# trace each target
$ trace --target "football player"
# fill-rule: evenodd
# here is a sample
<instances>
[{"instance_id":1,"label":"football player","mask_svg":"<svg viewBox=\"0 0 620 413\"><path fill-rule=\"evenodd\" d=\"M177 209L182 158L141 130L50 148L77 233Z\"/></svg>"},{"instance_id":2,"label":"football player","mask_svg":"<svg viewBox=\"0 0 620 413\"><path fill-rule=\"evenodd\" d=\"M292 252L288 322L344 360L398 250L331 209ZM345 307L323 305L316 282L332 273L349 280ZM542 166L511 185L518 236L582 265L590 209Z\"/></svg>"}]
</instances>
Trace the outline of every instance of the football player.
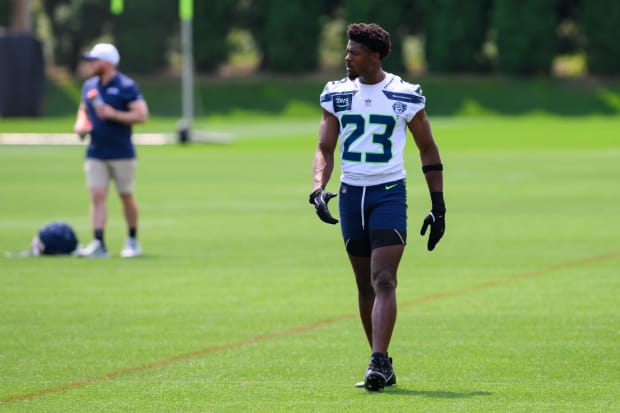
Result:
<instances>
[{"instance_id":1,"label":"football player","mask_svg":"<svg viewBox=\"0 0 620 413\"><path fill-rule=\"evenodd\" d=\"M431 252L444 234L446 210L443 197L443 167L425 110L425 99L419 85L409 83L382 68L382 60L390 53L390 34L377 24L355 23L347 27L348 40L345 58L347 77L327 83L319 98L322 109L317 147L313 162L313 190L309 198L321 220L330 224L339 223L328 210L328 201L338 194L324 191L334 169L334 153L338 145L342 174L340 178L339 199L340 226L345 246L356 280L360 318L371 350L370 362L363 381L355 385L375 392L397 383L388 349L396 319L397 305L396 300L397 272L407 239L406 176L403 157L408 128L419 151L422 167L431 198L431 210L424 219L421 231L422 236L430 229L427 247Z\"/></svg>"}]
</instances>

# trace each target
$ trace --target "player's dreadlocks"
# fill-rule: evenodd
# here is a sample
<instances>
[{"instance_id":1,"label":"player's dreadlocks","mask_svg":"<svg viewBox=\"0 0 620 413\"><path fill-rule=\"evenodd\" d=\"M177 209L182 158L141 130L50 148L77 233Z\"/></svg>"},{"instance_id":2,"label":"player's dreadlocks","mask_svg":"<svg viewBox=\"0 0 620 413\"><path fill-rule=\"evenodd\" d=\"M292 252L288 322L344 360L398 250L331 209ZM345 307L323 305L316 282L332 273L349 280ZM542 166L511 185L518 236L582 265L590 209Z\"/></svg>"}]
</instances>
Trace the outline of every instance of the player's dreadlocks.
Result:
<instances>
[{"instance_id":1,"label":"player's dreadlocks","mask_svg":"<svg viewBox=\"0 0 620 413\"><path fill-rule=\"evenodd\" d=\"M363 44L373 52L379 52L381 60L390 54L391 47L390 34L380 26L374 23L354 23L347 26L347 35L349 40Z\"/></svg>"}]
</instances>

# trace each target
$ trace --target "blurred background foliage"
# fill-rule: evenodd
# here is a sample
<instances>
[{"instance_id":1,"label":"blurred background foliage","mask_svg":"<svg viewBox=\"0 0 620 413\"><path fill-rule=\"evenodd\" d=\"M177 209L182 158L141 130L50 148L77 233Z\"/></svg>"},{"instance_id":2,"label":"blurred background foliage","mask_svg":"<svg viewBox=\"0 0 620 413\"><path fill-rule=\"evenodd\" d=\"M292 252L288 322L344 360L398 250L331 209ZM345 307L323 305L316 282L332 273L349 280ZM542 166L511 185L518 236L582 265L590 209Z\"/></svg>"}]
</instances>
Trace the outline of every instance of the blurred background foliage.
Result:
<instances>
[{"instance_id":1,"label":"blurred background foliage","mask_svg":"<svg viewBox=\"0 0 620 413\"><path fill-rule=\"evenodd\" d=\"M428 112L435 116L499 114L504 115L547 113L563 116L577 116L587 114L618 115L620 107L620 0L383 0L317 0L310 2L283 0L194 0L193 43L195 80L194 89L195 115L209 117L274 113L314 119L317 115L317 95L327 79L343 77L347 24L351 22L377 22L391 32L392 52L383 63L386 70L401 74L405 79L423 83L425 94L433 97ZM0 34L27 33L39 38L43 48L48 79L41 114L54 117L74 116L84 72L80 56L98 42L114 42L121 51L121 69L139 81L153 114L168 118L178 117L181 94L179 83L182 67L179 1L125 0L123 13L116 15L110 12L110 0L0 0Z\"/></svg>"},{"instance_id":2,"label":"blurred background foliage","mask_svg":"<svg viewBox=\"0 0 620 413\"><path fill-rule=\"evenodd\" d=\"M195 66L197 73L213 75L242 75L255 72L282 74L314 73L321 70L341 68L344 54L345 30L347 22L375 21L390 31L393 44L392 53L384 64L393 72L430 73L505 74L515 76L550 76L617 75L620 71L620 2L615 0L445 0L317 0L309 2L282 0L195 0L193 25ZM28 2L32 15L31 29L44 43L48 66L67 68L70 74L78 72L81 54L98 41L115 42L121 50L123 70L136 74L178 73L180 48L178 1L127 0L121 15L111 14L109 0L5 0L0 3L0 26L11 29L14 12L20 3Z\"/></svg>"}]
</instances>

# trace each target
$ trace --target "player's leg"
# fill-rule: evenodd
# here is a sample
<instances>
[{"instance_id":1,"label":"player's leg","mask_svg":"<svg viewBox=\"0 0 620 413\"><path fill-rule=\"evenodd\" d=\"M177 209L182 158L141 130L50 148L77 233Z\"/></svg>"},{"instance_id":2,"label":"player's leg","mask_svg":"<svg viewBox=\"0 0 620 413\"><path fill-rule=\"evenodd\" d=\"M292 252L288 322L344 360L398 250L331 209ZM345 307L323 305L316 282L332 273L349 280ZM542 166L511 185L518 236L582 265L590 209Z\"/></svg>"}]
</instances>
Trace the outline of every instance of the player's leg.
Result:
<instances>
[{"instance_id":1,"label":"player's leg","mask_svg":"<svg viewBox=\"0 0 620 413\"><path fill-rule=\"evenodd\" d=\"M78 251L78 256L89 257L108 257L104 237L104 232L107 220L107 208L106 203L110 178L110 174L105 162L101 160L88 158L85 162L85 172L90 200L89 212L91 224L93 230L94 240L85 247Z\"/></svg>"},{"instance_id":2,"label":"player's leg","mask_svg":"<svg viewBox=\"0 0 620 413\"><path fill-rule=\"evenodd\" d=\"M396 384L396 377L392 368L392 361L388 354L388 350L395 324L397 311L396 302L397 268L405 245L392 245L373 249L371 258L349 256L356 276L360 316L373 354L364 381L356 383L355 387L365 387L370 390L379 390L384 387Z\"/></svg>"},{"instance_id":3,"label":"player's leg","mask_svg":"<svg viewBox=\"0 0 620 413\"><path fill-rule=\"evenodd\" d=\"M403 179L389 184L374 186L368 192L368 200L372 209L369 219L369 230L371 245L371 275L373 288L375 292L375 304L373 308L373 331L372 348L375 353L387 354L396 318L396 300L397 272L406 242L406 227L407 223L406 210L406 187Z\"/></svg>"},{"instance_id":4,"label":"player's leg","mask_svg":"<svg viewBox=\"0 0 620 413\"><path fill-rule=\"evenodd\" d=\"M369 346L372 350L373 344L373 308L375 304L375 291L372 284L371 275L370 257L356 256L350 253L349 258L355 275L358 294L358 304L360 317ZM366 377L364 381L356 382L354 387L362 388L366 387ZM384 385L391 385L397 383L392 371L392 379L388 382L386 379ZM365 240L366 247L369 251L369 243Z\"/></svg>"},{"instance_id":5,"label":"player's leg","mask_svg":"<svg viewBox=\"0 0 620 413\"><path fill-rule=\"evenodd\" d=\"M115 160L110 162L113 178L115 182L116 188L122 203L125 220L128 228L136 228L138 224L138 209L137 202L134 195L135 181L136 163L135 159L128 159L126 160Z\"/></svg>"},{"instance_id":6,"label":"player's leg","mask_svg":"<svg viewBox=\"0 0 620 413\"><path fill-rule=\"evenodd\" d=\"M339 194L339 208L341 229L346 248L355 277L358 295L358 305L360 317L369 345L372 346L372 308L374 301L374 291L371 284L370 261L370 244L368 232L364 227L365 218L362 214L364 188L341 183Z\"/></svg>"},{"instance_id":7,"label":"player's leg","mask_svg":"<svg viewBox=\"0 0 620 413\"><path fill-rule=\"evenodd\" d=\"M387 386L396 385L396 376L392 367L392 360L387 353L395 325L397 312L396 294L397 278L397 269L404 250L404 244L392 244L373 249L371 257L371 275L375 298L372 313L372 356L364 380L364 386L367 390L374 391L380 390Z\"/></svg>"},{"instance_id":8,"label":"player's leg","mask_svg":"<svg viewBox=\"0 0 620 413\"><path fill-rule=\"evenodd\" d=\"M94 230L104 230L107 220L107 208L106 203L109 184L111 178L110 171L105 161L94 159L86 159L85 169L90 198L90 209L91 225Z\"/></svg>"},{"instance_id":9,"label":"player's leg","mask_svg":"<svg viewBox=\"0 0 620 413\"><path fill-rule=\"evenodd\" d=\"M361 322L370 348L372 348L372 311L375 299L375 295L371 280L370 257L371 248L368 232L364 225L366 217L362 216L364 188L341 184L339 203L341 228L345 245L354 274L357 288L359 313ZM364 388L365 381L355 383L355 387Z\"/></svg>"},{"instance_id":10,"label":"player's leg","mask_svg":"<svg viewBox=\"0 0 620 413\"><path fill-rule=\"evenodd\" d=\"M135 158L127 160L119 160L113 162L113 170L116 187L118 193L123 207L123 212L128 230L128 235L124 247L121 252L121 256L126 257L136 257L141 255L141 248L137 240L137 233L139 213L138 206L134 193L136 164Z\"/></svg>"},{"instance_id":11,"label":"player's leg","mask_svg":"<svg viewBox=\"0 0 620 413\"><path fill-rule=\"evenodd\" d=\"M372 315L372 351L371 360L365 378L365 387L369 390L380 390L385 386L396 384L396 380L392 367L392 359L387 355L395 324L397 311L396 294L398 268L406 242L406 191L404 181L398 181L387 185L380 185L369 188L367 195L368 199L368 206L371 210L369 217L369 232L371 247L371 277L375 298Z\"/></svg>"},{"instance_id":12,"label":"player's leg","mask_svg":"<svg viewBox=\"0 0 620 413\"><path fill-rule=\"evenodd\" d=\"M361 257L350 255L348 256L354 272L358 294L358 305L360 317L368 343L370 348L372 348L372 337L373 333L372 324L372 315L375 298L375 293L371 282L370 261L370 257Z\"/></svg>"},{"instance_id":13,"label":"player's leg","mask_svg":"<svg viewBox=\"0 0 620 413\"><path fill-rule=\"evenodd\" d=\"M135 197L133 193L120 193L119 195L122 202L123 207L123 211L126 222L128 228L137 228L138 224L138 208L137 203Z\"/></svg>"},{"instance_id":14,"label":"player's leg","mask_svg":"<svg viewBox=\"0 0 620 413\"><path fill-rule=\"evenodd\" d=\"M107 222L107 207L106 203L108 188L104 187L95 187L89 189L90 195L90 199L91 203L90 208L91 223L94 230L104 230Z\"/></svg>"},{"instance_id":15,"label":"player's leg","mask_svg":"<svg viewBox=\"0 0 620 413\"><path fill-rule=\"evenodd\" d=\"M397 307L396 302L397 271L404 249L404 245L391 245L373 249L371 257L371 271L372 285L375 293L375 297L372 315L372 349L373 353L378 353L387 354L393 331L396 320Z\"/></svg>"}]
</instances>

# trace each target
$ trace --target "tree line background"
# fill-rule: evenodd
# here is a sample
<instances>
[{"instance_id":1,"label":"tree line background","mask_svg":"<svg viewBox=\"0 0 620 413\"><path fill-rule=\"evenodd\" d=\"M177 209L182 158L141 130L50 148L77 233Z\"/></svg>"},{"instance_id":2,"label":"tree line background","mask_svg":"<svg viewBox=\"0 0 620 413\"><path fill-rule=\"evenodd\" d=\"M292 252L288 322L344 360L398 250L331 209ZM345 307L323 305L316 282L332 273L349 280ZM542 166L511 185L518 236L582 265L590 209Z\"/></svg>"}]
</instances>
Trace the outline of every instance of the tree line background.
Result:
<instances>
[{"instance_id":1,"label":"tree line background","mask_svg":"<svg viewBox=\"0 0 620 413\"><path fill-rule=\"evenodd\" d=\"M303 1L279 0L194 0L193 40L195 69L199 73L214 73L241 48L250 47L257 53L256 70L277 73L306 73L321 70L321 52L331 40L339 60L344 57L345 27L348 22L376 22L391 32L392 52L384 64L390 71L401 72L408 69L404 51L405 42L412 37L420 39L425 71L432 73L499 73L522 76L549 74L554 60L559 55L581 56L588 74L615 75L620 73L620 0L383 0L323 0ZM81 54L98 41L112 41L121 49L123 70L134 73L153 74L162 73L174 65L174 56L180 48L178 1L126 0L122 15L110 14L109 0L32 0L33 30L44 43L49 64L67 67L72 72L77 71ZM0 26L10 27L12 10L20 0L0 1Z\"/></svg>"}]
</instances>

